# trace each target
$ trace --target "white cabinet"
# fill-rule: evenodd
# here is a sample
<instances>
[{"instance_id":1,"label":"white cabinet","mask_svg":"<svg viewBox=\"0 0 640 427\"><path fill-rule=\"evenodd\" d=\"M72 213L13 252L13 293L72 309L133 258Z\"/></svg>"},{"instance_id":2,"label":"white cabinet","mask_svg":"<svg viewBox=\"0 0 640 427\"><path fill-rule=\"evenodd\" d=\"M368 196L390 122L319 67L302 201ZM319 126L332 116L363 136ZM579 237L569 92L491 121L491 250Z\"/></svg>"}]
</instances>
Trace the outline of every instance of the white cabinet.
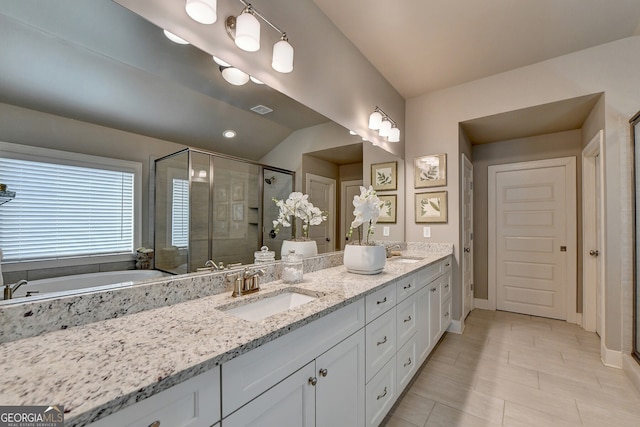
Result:
<instances>
[{"instance_id":1,"label":"white cabinet","mask_svg":"<svg viewBox=\"0 0 640 427\"><path fill-rule=\"evenodd\" d=\"M151 425L162 427L209 427L220 420L220 371L219 367L185 381L93 423L88 427L147 427Z\"/></svg>"},{"instance_id":2,"label":"white cabinet","mask_svg":"<svg viewBox=\"0 0 640 427\"><path fill-rule=\"evenodd\" d=\"M399 394L407 386L417 371L419 364L417 342L418 340L417 333L402 347L398 351L396 355L397 389Z\"/></svg>"},{"instance_id":3,"label":"white cabinet","mask_svg":"<svg viewBox=\"0 0 640 427\"><path fill-rule=\"evenodd\" d=\"M396 365L394 356L375 376L366 386L366 413L367 427L372 426L378 426L384 419L386 415L393 405L397 397L396 382Z\"/></svg>"},{"instance_id":4,"label":"white cabinet","mask_svg":"<svg viewBox=\"0 0 640 427\"><path fill-rule=\"evenodd\" d=\"M365 297L366 313L366 322L369 323L396 305L396 285L390 284Z\"/></svg>"},{"instance_id":5,"label":"white cabinet","mask_svg":"<svg viewBox=\"0 0 640 427\"><path fill-rule=\"evenodd\" d=\"M417 332L417 298L413 297L410 297L398 304L396 311L397 347L400 348Z\"/></svg>"},{"instance_id":6,"label":"white cabinet","mask_svg":"<svg viewBox=\"0 0 640 427\"><path fill-rule=\"evenodd\" d=\"M320 427L351 426L364 426L365 404L365 344L364 331L360 330L316 359L316 374L317 378L316 393L316 426Z\"/></svg>"},{"instance_id":7,"label":"white cabinet","mask_svg":"<svg viewBox=\"0 0 640 427\"><path fill-rule=\"evenodd\" d=\"M366 381L369 382L374 375L387 363L396 352L396 310L395 307L373 321L367 324L365 328L366 340Z\"/></svg>"},{"instance_id":8,"label":"white cabinet","mask_svg":"<svg viewBox=\"0 0 640 427\"><path fill-rule=\"evenodd\" d=\"M440 328L441 324L440 320L441 314L440 312L441 308L440 292L441 294L441 284L440 280L437 280L427 286L429 293L429 334L430 338L429 347L433 348L439 338Z\"/></svg>"},{"instance_id":9,"label":"white cabinet","mask_svg":"<svg viewBox=\"0 0 640 427\"><path fill-rule=\"evenodd\" d=\"M311 427L315 425L315 397L316 389L313 384L315 380L315 363L312 361L273 387L267 392L261 395L222 421L222 427L247 427L251 426L258 427Z\"/></svg>"}]
</instances>

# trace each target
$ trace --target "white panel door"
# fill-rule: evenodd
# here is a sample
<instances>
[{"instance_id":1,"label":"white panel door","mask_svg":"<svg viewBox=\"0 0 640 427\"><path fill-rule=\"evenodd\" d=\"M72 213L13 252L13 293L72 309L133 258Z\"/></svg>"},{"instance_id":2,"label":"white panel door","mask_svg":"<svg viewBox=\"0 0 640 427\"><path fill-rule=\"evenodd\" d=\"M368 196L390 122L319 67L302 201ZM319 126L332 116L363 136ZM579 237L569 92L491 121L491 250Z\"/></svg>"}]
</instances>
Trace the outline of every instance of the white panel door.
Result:
<instances>
[{"instance_id":1,"label":"white panel door","mask_svg":"<svg viewBox=\"0 0 640 427\"><path fill-rule=\"evenodd\" d=\"M473 308L473 209L473 165L463 153L462 158L462 182L463 186L462 221L462 236L463 240L462 267L463 299L463 314L462 319L465 319Z\"/></svg>"},{"instance_id":2,"label":"white panel door","mask_svg":"<svg viewBox=\"0 0 640 427\"><path fill-rule=\"evenodd\" d=\"M576 253L575 232L576 223L575 210L575 159L571 158L574 166L572 174L568 172L567 165L552 161L522 163L517 167L500 166L490 167L490 173L494 178L495 263L496 296L497 309L558 319L567 319L568 303L568 282L574 276L570 274L569 258L576 259L567 255Z\"/></svg>"},{"instance_id":3,"label":"white panel door","mask_svg":"<svg viewBox=\"0 0 640 427\"><path fill-rule=\"evenodd\" d=\"M311 226L309 236L313 240L317 242L318 253L324 253L335 250L334 237L335 201L335 180L311 174L307 174L306 179L306 188L309 195L309 201L315 206L326 212L329 216L321 225Z\"/></svg>"}]
</instances>

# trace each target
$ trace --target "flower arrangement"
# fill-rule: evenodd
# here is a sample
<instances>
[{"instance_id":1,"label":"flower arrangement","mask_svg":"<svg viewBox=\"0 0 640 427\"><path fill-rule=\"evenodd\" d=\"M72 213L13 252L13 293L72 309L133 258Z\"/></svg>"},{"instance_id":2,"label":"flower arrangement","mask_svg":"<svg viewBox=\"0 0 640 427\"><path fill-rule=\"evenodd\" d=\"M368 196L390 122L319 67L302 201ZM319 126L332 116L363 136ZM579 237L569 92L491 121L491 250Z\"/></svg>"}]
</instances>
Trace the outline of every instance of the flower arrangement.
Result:
<instances>
[{"instance_id":1,"label":"flower arrangement","mask_svg":"<svg viewBox=\"0 0 640 427\"><path fill-rule=\"evenodd\" d=\"M327 213L322 211L318 208L308 201L308 195L300 192L292 192L286 200L273 199L276 205L279 209L279 214L277 219L273 221L274 230L276 234L280 231L280 227L292 227L294 240L300 240L304 241L309 240L309 228L313 225L318 225L327 219ZM296 238L295 223L296 217L302 221L302 238Z\"/></svg>"},{"instance_id":2,"label":"flower arrangement","mask_svg":"<svg viewBox=\"0 0 640 427\"><path fill-rule=\"evenodd\" d=\"M354 196L353 204L355 208L353 213L355 217L354 221L352 221L348 235L350 239L354 229L358 229L358 244L362 245L362 238L360 228L363 224L367 224L367 231L364 245L369 245L369 237L373 235L375 230L375 225L379 217L382 208L384 204L377 196L375 191L371 185L368 189L362 186L360 188L360 195Z\"/></svg>"}]
</instances>

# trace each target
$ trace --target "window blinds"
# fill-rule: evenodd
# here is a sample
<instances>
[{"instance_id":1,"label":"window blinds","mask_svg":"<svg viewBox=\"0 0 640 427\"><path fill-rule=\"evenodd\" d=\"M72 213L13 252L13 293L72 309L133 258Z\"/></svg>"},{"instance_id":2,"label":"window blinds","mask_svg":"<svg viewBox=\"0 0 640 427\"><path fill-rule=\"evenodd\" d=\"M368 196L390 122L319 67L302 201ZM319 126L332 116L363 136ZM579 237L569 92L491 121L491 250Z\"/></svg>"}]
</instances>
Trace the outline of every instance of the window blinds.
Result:
<instances>
[{"instance_id":1,"label":"window blinds","mask_svg":"<svg viewBox=\"0 0 640 427\"><path fill-rule=\"evenodd\" d=\"M187 180L179 179L173 179L172 184L172 218L171 241L173 246L183 248L188 246L189 218L189 183Z\"/></svg>"},{"instance_id":2,"label":"window blinds","mask_svg":"<svg viewBox=\"0 0 640 427\"><path fill-rule=\"evenodd\" d=\"M4 250L4 261L23 261L103 254L132 253L134 242L134 173L7 158L0 158L0 182L6 183L11 190L16 192L16 198L0 207L0 246Z\"/></svg>"}]
</instances>

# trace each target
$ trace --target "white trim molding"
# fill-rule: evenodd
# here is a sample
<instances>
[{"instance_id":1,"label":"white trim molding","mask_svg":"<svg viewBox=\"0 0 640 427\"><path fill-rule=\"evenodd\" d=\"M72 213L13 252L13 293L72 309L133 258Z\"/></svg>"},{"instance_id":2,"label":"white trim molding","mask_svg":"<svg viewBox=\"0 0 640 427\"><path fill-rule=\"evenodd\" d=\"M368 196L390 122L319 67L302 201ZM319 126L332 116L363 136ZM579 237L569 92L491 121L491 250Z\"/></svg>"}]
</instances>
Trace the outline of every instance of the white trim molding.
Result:
<instances>
[{"instance_id":1,"label":"white trim molding","mask_svg":"<svg viewBox=\"0 0 640 427\"><path fill-rule=\"evenodd\" d=\"M601 359L604 365L608 367L617 368L621 369L623 365L623 354L621 351L611 350L606 347L603 340L601 340Z\"/></svg>"},{"instance_id":2,"label":"white trim molding","mask_svg":"<svg viewBox=\"0 0 640 427\"><path fill-rule=\"evenodd\" d=\"M638 391L640 393L640 365L632 356L628 354L624 354L622 360L622 369Z\"/></svg>"},{"instance_id":3,"label":"white trim molding","mask_svg":"<svg viewBox=\"0 0 640 427\"><path fill-rule=\"evenodd\" d=\"M495 312L495 307L492 307L488 299L484 299L474 298L474 308L486 310L494 310Z\"/></svg>"},{"instance_id":4,"label":"white trim molding","mask_svg":"<svg viewBox=\"0 0 640 427\"><path fill-rule=\"evenodd\" d=\"M462 334L464 330L465 326L463 320L452 320L450 324L447 329L447 332L455 333L458 334Z\"/></svg>"}]
</instances>

